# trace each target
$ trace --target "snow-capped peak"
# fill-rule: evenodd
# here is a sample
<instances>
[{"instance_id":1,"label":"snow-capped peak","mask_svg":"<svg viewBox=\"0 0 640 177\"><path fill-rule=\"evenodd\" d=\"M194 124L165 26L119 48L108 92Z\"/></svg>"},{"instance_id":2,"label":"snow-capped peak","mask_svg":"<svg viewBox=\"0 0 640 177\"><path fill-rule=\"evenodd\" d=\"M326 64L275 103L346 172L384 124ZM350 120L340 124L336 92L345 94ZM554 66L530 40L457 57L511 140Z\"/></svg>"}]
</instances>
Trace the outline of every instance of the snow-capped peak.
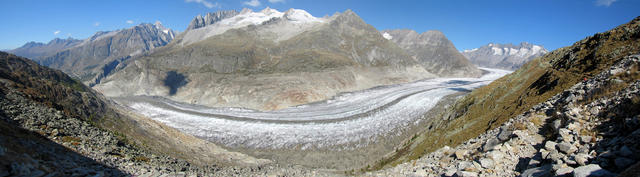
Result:
<instances>
[{"instance_id":1,"label":"snow-capped peak","mask_svg":"<svg viewBox=\"0 0 640 177\"><path fill-rule=\"evenodd\" d=\"M266 30L271 30L278 35L277 40L286 39L292 35L305 30L320 23L325 22L326 19L314 17L306 11L298 9L290 9L284 13L268 7L258 12L254 12L250 9L244 8L239 14L232 17L226 18L215 23L198 29L188 31L185 35L182 44L188 44L203 40L209 37L221 34L230 29L242 28L251 25L261 25L266 22L275 18L279 18L288 23L270 27Z\"/></svg>"},{"instance_id":2,"label":"snow-capped peak","mask_svg":"<svg viewBox=\"0 0 640 177\"><path fill-rule=\"evenodd\" d=\"M290 10L286 11L283 17L286 19L295 23L299 23L316 22L320 22L321 20L317 19L319 18L314 17L310 14L304 10L296 9L288 9Z\"/></svg>"},{"instance_id":3,"label":"snow-capped peak","mask_svg":"<svg viewBox=\"0 0 640 177\"><path fill-rule=\"evenodd\" d=\"M390 33L385 32L382 34L383 38L384 38L388 40L390 40L394 37L389 34Z\"/></svg>"},{"instance_id":4,"label":"snow-capped peak","mask_svg":"<svg viewBox=\"0 0 640 177\"><path fill-rule=\"evenodd\" d=\"M274 9L266 8L265 9L259 12L253 12L249 9L243 9L241 13L240 14L230 18L222 20L223 21L218 22L223 25L227 25L231 27L232 28L237 28L247 26L251 24L256 25L260 24L263 22L270 20L272 18L277 18L281 17L285 14Z\"/></svg>"}]
</instances>

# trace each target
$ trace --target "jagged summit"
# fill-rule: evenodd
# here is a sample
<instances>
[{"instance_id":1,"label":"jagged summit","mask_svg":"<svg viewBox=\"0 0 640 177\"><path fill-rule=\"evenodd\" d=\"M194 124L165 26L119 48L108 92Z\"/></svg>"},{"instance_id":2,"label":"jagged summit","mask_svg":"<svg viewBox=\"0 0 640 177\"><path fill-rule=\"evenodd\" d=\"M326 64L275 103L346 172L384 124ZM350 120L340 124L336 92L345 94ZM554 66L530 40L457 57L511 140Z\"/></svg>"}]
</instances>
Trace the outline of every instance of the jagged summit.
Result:
<instances>
[{"instance_id":1,"label":"jagged summit","mask_svg":"<svg viewBox=\"0 0 640 177\"><path fill-rule=\"evenodd\" d=\"M201 15L196 16L190 23L186 30L191 30L204 27L205 26L213 24L223 19L227 18L232 17L239 14L240 13L235 10L230 10L226 11L220 11L209 13L207 13L204 17Z\"/></svg>"}]
</instances>

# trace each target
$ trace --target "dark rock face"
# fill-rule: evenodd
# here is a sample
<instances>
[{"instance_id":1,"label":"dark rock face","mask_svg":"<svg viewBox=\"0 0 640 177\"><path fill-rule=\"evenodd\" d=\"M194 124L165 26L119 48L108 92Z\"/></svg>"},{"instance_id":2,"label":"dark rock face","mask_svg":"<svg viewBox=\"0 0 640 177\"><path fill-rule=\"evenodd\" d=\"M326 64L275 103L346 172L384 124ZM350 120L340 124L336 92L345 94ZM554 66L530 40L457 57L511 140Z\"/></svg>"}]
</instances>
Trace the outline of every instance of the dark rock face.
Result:
<instances>
[{"instance_id":1,"label":"dark rock face","mask_svg":"<svg viewBox=\"0 0 640 177\"><path fill-rule=\"evenodd\" d=\"M221 20L232 17L240 13L235 10L230 10L228 11L220 11L209 13L207 13L204 17L200 15L196 16L190 23L186 30L191 30L203 27L209 25L213 24Z\"/></svg>"},{"instance_id":2,"label":"dark rock face","mask_svg":"<svg viewBox=\"0 0 640 177\"><path fill-rule=\"evenodd\" d=\"M423 66L424 68L433 73L442 76L460 77L467 76L476 77L481 75L481 71L478 69L461 54L460 54L451 41L449 41L441 31L429 31L419 34L412 30L387 30L382 31L383 35L390 39L403 49Z\"/></svg>"}]
</instances>

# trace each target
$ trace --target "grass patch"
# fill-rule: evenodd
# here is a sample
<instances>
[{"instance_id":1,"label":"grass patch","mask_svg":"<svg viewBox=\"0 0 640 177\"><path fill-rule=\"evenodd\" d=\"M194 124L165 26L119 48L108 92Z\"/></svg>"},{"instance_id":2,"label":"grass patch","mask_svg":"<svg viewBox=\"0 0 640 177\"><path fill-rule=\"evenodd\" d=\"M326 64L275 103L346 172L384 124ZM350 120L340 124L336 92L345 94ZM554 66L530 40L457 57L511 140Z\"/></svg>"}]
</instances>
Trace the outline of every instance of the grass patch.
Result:
<instances>
[{"instance_id":1,"label":"grass patch","mask_svg":"<svg viewBox=\"0 0 640 177\"><path fill-rule=\"evenodd\" d=\"M64 136L60 139L64 142L71 143L75 142L79 142L82 140L78 137L66 136Z\"/></svg>"},{"instance_id":2,"label":"grass patch","mask_svg":"<svg viewBox=\"0 0 640 177\"><path fill-rule=\"evenodd\" d=\"M544 124L544 117L543 117L539 115L535 115L531 117L530 120L535 126L539 127Z\"/></svg>"},{"instance_id":3,"label":"grass patch","mask_svg":"<svg viewBox=\"0 0 640 177\"><path fill-rule=\"evenodd\" d=\"M592 93L587 95L585 99L579 102L581 104L585 104L590 103L601 98L605 97L620 91L625 88L627 88L629 84L637 80L640 80L640 73L638 64L631 66L629 70L618 73L611 77L612 79L609 80L600 88L595 89Z\"/></svg>"},{"instance_id":4,"label":"grass patch","mask_svg":"<svg viewBox=\"0 0 640 177\"><path fill-rule=\"evenodd\" d=\"M132 159L134 159L134 161L141 162L149 162L150 160L150 159L144 156L136 156Z\"/></svg>"}]
</instances>

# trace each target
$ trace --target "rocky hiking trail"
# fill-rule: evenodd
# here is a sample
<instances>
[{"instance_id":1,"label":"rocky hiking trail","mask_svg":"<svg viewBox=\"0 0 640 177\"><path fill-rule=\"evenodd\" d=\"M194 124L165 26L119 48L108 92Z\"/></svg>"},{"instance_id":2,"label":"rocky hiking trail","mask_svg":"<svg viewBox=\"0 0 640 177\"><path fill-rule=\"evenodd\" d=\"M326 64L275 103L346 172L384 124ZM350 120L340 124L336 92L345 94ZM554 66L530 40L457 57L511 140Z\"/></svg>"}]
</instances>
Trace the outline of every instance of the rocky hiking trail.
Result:
<instances>
[{"instance_id":1,"label":"rocky hiking trail","mask_svg":"<svg viewBox=\"0 0 640 177\"><path fill-rule=\"evenodd\" d=\"M366 173L365 176L395 176L399 174L406 176L600 176L636 176L640 174L637 170L640 148L640 85L638 69L639 55L633 55L625 58L609 69L592 78L578 83L569 89L534 107L530 110L513 118L498 128L490 130L478 137L467 141L456 147L444 147L417 160L408 162L389 169Z\"/></svg>"}]
</instances>

